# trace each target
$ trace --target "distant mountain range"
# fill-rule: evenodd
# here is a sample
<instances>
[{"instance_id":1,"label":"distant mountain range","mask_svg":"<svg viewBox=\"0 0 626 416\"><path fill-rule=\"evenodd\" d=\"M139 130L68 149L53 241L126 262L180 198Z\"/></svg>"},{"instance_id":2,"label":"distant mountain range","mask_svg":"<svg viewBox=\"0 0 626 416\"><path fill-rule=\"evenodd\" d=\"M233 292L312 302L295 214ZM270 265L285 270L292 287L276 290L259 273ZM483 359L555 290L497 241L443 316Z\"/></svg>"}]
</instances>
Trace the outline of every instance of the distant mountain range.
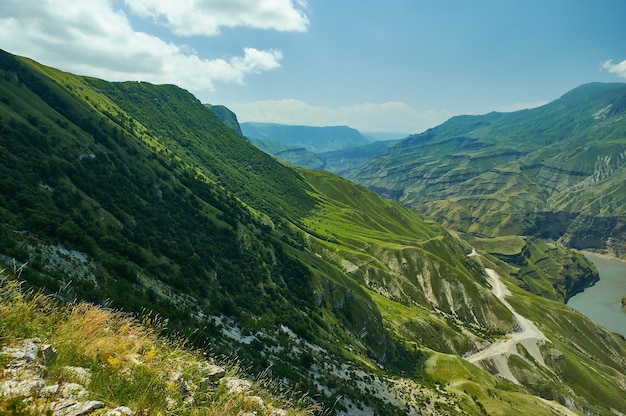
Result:
<instances>
[{"instance_id":1,"label":"distant mountain range","mask_svg":"<svg viewBox=\"0 0 626 416\"><path fill-rule=\"evenodd\" d=\"M326 170L340 174L347 169L351 169L383 153L400 140L390 140L389 137L400 137L396 133L377 133L382 139L360 133L358 130L344 126L331 126L323 127L303 126L263 123L241 123L241 131L251 142L264 151L297 166L318 170Z\"/></svg>"},{"instance_id":2,"label":"distant mountain range","mask_svg":"<svg viewBox=\"0 0 626 416\"><path fill-rule=\"evenodd\" d=\"M350 147L360 146L370 143L358 130L345 126L339 126L317 127L266 123L246 122L241 124L241 129L245 137L258 140L274 142L290 148L303 148L314 153L319 153L340 150Z\"/></svg>"},{"instance_id":3,"label":"distant mountain range","mask_svg":"<svg viewBox=\"0 0 626 416\"><path fill-rule=\"evenodd\" d=\"M517 414L549 415L578 413L608 415L626 413L626 341L563 304L566 298L597 280L597 271L583 255L560 244L530 235L487 236L452 232L417 211L331 173L288 166L260 150L236 132L237 118L226 108L205 105L177 86L132 82L116 83L70 74L0 50L0 261L25 281L25 287L44 291L59 301L81 300L137 313L152 321L155 313L168 320L168 330L189 337L188 341L209 355L235 358L250 372L289 384L336 414L416 415ZM462 175L458 162L465 161L465 176L483 178L474 189L513 204L523 203L527 192L533 208L545 196L544 206L588 212L599 226L611 215L621 219L618 173L624 171L619 159L607 158L606 148L623 146L623 137L613 128L621 123L618 98L597 108L589 92L587 110L579 103L579 119L570 127L572 114L555 108L545 122L519 120L519 124L538 128L507 139L510 150L501 150L496 141L510 133L512 123L497 124L509 115L489 115L469 132L465 117L450 121L461 133L444 138L447 127L405 139L355 171L361 181L416 206L407 189L421 177L448 178L439 187L426 182L439 201ZM581 136L579 153L564 145L536 156L523 144L546 129L553 132L534 147L550 149L551 139ZM95 353L92 362L68 363L59 355L62 365L97 366L105 372L112 361ZM123 405L126 397L111 390L95 400ZM536 197L528 173L553 186ZM344 127L347 136L338 142L368 145L367 140ZM599 163L590 179L579 181L590 159ZM171 382L170 394L182 395L180 378ZM491 129L501 133L490 141L477 134ZM0 410L20 402L0 397ZM176 357L182 378L186 377L185 361ZM590 198L596 188L603 191L600 202ZM141 374L142 361L128 377ZM0 343L7 343L0 320ZM475 201L477 213L483 213L479 200ZM554 116L566 114L560 124ZM489 164L494 157L503 164Z\"/></svg>"},{"instance_id":4,"label":"distant mountain range","mask_svg":"<svg viewBox=\"0 0 626 416\"><path fill-rule=\"evenodd\" d=\"M559 241L570 247L596 250L626 259L626 84L593 83L575 89L551 103L541 107L517 112L455 117L437 127L402 140L380 141L363 145L347 140L336 146L343 148L325 152L312 150L317 139L322 147L340 135L331 127L321 128L272 125L262 132L251 128L243 131L258 147L297 166L328 170L365 185L384 196L413 207L451 228L477 236L529 235Z\"/></svg>"},{"instance_id":5,"label":"distant mountain range","mask_svg":"<svg viewBox=\"0 0 626 416\"><path fill-rule=\"evenodd\" d=\"M409 137L388 151L344 175L388 197L398 200L421 211L448 227L479 236L532 235L560 241L569 247L598 250L626 258L626 83L609 84L593 83L576 88L553 102L538 108L508 113L494 113L478 116L459 116L423 133Z\"/></svg>"}]
</instances>

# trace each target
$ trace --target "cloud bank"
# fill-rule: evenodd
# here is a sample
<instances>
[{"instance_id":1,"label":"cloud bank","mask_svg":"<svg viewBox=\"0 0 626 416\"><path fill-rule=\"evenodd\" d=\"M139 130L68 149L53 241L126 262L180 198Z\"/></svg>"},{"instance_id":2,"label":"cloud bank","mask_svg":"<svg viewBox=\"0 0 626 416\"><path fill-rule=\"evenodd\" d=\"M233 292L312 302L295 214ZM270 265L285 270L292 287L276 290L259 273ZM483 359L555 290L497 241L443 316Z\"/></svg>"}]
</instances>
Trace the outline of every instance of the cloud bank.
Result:
<instances>
[{"instance_id":1,"label":"cloud bank","mask_svg":"<svg viewBox=\"0 0 626 416\"><path fill-rule=\"evenodd\" d=\"M222 59L204 59L182 45L177 45L152 35L134 30L124 11L114 7L111 0L2 0L0 4L0 46L10 52L30 57L48 65L83 75L89 75L113 81L140 80L158 83L173 83L185 88L197 91L212 91L218 82L243 84L247 76L280 67L282 53L278 49L260 50L250 47L244 48L241 55ZM130 11L139 15L165 19L171 29L189 34L216 34L220 26L244 25L280 30L304 30L309 20L288 0L262 2L265 6L250 6L261 2L240 0L218 1L199 0L183 2L136 0L126 0ZM207 29L202 33L198 27L208 23ZM267 21L260 23L267 16Z\"/></svg>"},{"instance_id":2,"label":"cloud bank","mask_svg":"<svg viewBox=\"0 0 626 416\"><path fill-rule=\"evenodd\" d=\"M270 1L248 0L193 0L183 1L161 0L124 0L131 11L144 18L151 18L157 23L165 25L178 35L184 36L201 35L213 36L220 33L220 28L225 27L231 28L241 26L259 29L274 29L280 31L306 31L309 25L309 21L304 11L306 3L300 0L296 5L290 0L274 0Z\"/></svg>"},{"instance_id":3,"label":"cloud bank","mask_svg":"<svg viewBox=\"0 0 626 416\"><path fill-rule=\"evenodd\" d=\"M607 60L601 64L602 68L606 69L609 73L615 74L619 76L619 77L626 78L626 60L620 62L616 64L613 64L612 60Z\"/></svg>"},{"instance_id":4,"label":"cloud bank","mask_svg":"<svg viewBox=\"0 0 626 416\"><path fill-rule=\"evenodd\" d=\"M178 36L216 36L225 28L245 27L255 29L302 32L309 29L306 0L184 0L0 0L0 47L12 53L30 57L48 65L78 74L92 76L112 81L140 80L159 84L169 83L178 85L200 95L214 90L219 83L245 84L247 76L280 68L283 55L278 49L261 50L251 47L243 48L238 55L214 59L203 58L186 45L173 43L157 36L134 29L131 17L149 20ZM310 105L302 101L285 99L229 105L242 120L321 126L330 125L349 125L364 131L385 131L407 133L419 132L444 121L452 115L445 112L430 111L418 112L403 102L366 103L337 108Z\"/></svg>"},{"instance_id":5,"label":"cloud bank","mask_svg":"<svg viewBox=\"0 0 626 416\"><path fill-rule=\"evenodd\" d=\"M283 124L319 126L347 125L363 132L379 132L418 133L443 122L452 116L450 112L429 110L420 112L401 102L366 103L334 108L311 105L299 100L291 99L271 100L242 103L230 103L226 105L236 113L240 122L250 121L261 122L269 122Z\"/></svg>"}]
</instances>

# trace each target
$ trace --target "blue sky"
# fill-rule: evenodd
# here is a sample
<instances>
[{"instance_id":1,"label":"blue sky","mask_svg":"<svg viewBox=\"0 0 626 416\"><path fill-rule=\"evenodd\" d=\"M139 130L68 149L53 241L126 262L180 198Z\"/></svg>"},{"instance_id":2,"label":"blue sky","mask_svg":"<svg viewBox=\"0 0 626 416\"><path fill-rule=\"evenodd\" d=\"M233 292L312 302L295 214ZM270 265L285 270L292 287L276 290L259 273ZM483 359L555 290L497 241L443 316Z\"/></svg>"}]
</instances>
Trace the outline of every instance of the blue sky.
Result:
<instances>
[{"instance_id":1,"label":"blue sky","mask_svg":"<svg viewBox=\"0 0 626 416\"><path fill-rule=\"evenodd\" d=\"M626 81L626 1L622 0L376 0L17 0L0 1L0 48L71 72L112 80L142 80L157 83L174 83L192 92L203 102L226 105L237 113L240 121L259 121L311 125L349 125L365 132L380 131L416 133L437 125L456 114L478 114L494 111L508 111L535 106L556 99L574 87L591 81L622 82Z\"/></svg>"}]
</instances>

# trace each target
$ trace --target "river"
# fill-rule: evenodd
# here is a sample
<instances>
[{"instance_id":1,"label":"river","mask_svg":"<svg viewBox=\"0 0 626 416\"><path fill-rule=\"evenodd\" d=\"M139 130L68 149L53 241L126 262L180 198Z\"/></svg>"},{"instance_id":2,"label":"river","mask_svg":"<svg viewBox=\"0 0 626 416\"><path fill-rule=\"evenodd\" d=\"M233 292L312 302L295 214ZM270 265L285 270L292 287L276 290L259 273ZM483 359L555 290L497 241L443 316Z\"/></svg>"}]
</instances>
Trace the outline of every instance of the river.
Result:
<instances>
[{"instance_id":1,"label":"river","mask_svg":"<svg viewBox=\"0 0 626 416\"><path fill-rule=\"evenodd\" d=\"M626 262L609 258L591 253L585 252L585 256L594 263L599 272L600 280L593 286L576 295L569 299L567 305L586 315L597 323L612 331L619 333L626 337L626 314L621 306L621 301L622 297L626 296Z\"/></svg>"}]
</instances>

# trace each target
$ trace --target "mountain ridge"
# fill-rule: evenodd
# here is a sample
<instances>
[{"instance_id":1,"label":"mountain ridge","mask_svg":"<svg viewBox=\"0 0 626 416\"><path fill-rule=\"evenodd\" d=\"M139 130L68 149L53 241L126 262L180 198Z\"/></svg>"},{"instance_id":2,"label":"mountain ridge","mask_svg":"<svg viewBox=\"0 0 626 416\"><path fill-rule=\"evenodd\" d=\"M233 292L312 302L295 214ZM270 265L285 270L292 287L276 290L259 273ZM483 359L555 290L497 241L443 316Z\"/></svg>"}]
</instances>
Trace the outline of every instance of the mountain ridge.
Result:
<instances>
[{"instance_id":1,"label":"mountain ridge","mask_svg":"<svg viewBox=\"0 0 626 416\"><path fill-rule=\"evenodd\" d=\"M346 174L350 178L367 185L372 189L413 206L455 229L479 235L497 236L510 234L539 236L544 238L561 239L567 245L575 248L603 250L619 257L625 256L624 199L625 155L626 149L625 132L626 84L618 83L609 84L591 83L574 89L553 102L537 108L510 113L493 113L477 116L457 116L437 127L405 139L387 153Z\"/></svg>"},{"instance_id":2,"label":"mountain ridge","mask_svg":"<svg viewBox=\"0 0 626 416\"><path fill-rule=\"evenodd\" d=\"M358 145L364 145L370 142L357 130L347 126L328 126L318 127L299 125L291 125L271 123L251 122L245 122L240 124L244 136L253 139L276 142L289 147L302 147L312 152L317 153L339 150Z\"/></svg>"},{"instance_id":3,"label":"mountain ridge","mask_svg":"<svg viewBox=\"0 0 626 416\"><path fill-rule=\"evenodd\" d=\"M240 125L237 118L236 114L226 107L222 105L217 105L205 104L218 118L238 134L238 135L243 136Z\"/></svg>"}]
</instances>

